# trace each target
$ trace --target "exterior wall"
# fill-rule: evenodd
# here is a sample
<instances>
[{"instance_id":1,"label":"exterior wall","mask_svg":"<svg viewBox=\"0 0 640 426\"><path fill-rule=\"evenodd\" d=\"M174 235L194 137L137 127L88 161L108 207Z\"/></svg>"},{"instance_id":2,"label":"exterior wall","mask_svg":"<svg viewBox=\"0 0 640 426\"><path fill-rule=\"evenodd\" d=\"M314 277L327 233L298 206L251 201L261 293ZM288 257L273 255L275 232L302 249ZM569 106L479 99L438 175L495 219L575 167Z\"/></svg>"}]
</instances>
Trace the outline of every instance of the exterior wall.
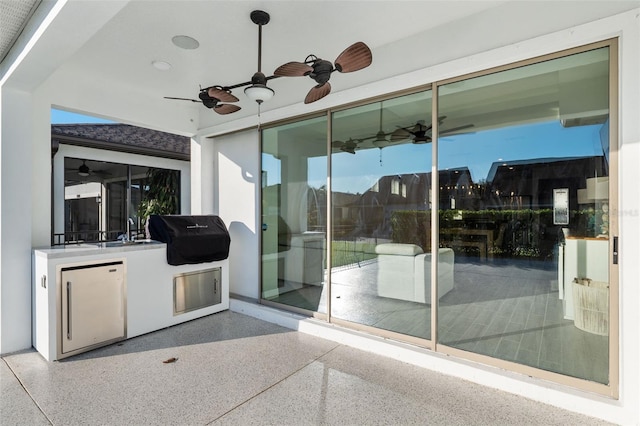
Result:
<instances>
[{"instance_id":1,"label":"exterior wall","mask_svg":"<svg viewBox=\"0 0 640 426\"><path fill-rule=\"evenodd\" d=\"M375 344L375 352L395 357L439 371L544 402L622 424L636 424L640 422L640 413L637 403L640 398L640 372L637 360L640 359L640 339L637 326L639 322L640 288L637 284L638 267L636 259L640 258L640 199L637 195L636 183L640 178L640 128L637 118L640 114L640 83L637 78L640 73L640 10L636 10L525 41L515 38L512 43L503 47L447 62L343 92L329 100L337 105L377 95L405 89L550 53L614 37L620 37L619 58L619 159L620 287L619 309L620 333L620 396L618 401L516 374L409 349L405 351L392 344ZM260 250L258 232L260 220L259 198L260 150L254 130L215 138L218 176L225 178L216 182L217 201L221 216L237 230L245 230L245 238L237 238L241 233L232 234L232 259L242 259L242 267L231 267L231 292L254 299L259 293L259 278L252 252L259 259ZM295 110L286 109L261 115L264 120L296 115ZM347 341L352 338L335 337L336 330L328 327L327 331L312 331L322 336ZM475 35L463 32L457 38L473 45ZM372 350L370 342L361 344L363 349ZM262 312L257 315L269 320L270 314ZM303 329L297 322L293 327ZM253 209L255 214L246 216Z\"/></svg>"},{"instance_id":2,"label":"exterior wall","mask_svg":"<svg viewBox=\"0 0 640 426\"><path fill-rule=\"evenodd\" d=\"M28 121L21 117L31 117L32 100L28 93L1 88L0 93L0 182L2 189L0 196L1 215L0 220L0 323L0 353L30 347L31 319L30 309L31 301L30 277L31 263L31 225L32 199L31 195L33 166L31 159L32 145L22 141L31 139L33 132Z\"/></svg>"},{"instance_id":3,"label":"exterior wall","mask_svg":"<svg viewBox=\"0 0 640 426\"><path fill-rule=\"evenodd\" d=\"M259 298L260 244L259 236L260 228L260 188L261 182L260 159L260 149L256 129L233 134L213 141L214 151L214 168L215 172L214 183L214 213L219 215L225 222L229 230L231 239L230 254L230 293L255 299Z\"/></svg>"},{"instance_id":4,"label":"exterior wall","mask_svg":"<svg viewBox=\"0 0 640 426\"><path fill-rule=\"evenodd\" d=\"M191 207L192 214L213 214L214 210L212 183L214 180L214 170L213 147L211 140L201 137L194 137L191 141Z\"/></svg>"}]
</instances>

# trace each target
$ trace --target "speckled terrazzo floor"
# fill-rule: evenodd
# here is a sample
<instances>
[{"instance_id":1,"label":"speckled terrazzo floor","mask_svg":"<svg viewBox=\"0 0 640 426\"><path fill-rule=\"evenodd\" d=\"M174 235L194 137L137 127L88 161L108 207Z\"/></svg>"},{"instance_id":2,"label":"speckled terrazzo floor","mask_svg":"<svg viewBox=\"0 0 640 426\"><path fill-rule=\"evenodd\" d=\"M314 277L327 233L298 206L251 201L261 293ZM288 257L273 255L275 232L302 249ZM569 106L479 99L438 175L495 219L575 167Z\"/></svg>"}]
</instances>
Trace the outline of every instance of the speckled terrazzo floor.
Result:
<instances>
[{"instance_id":1,"label":"speckled terrazzo floor","mask_svg":"<svg viewBox=\"0 0 640 426\"><path fill-rule=\"evenodd\" d=\"M418 424L469 425L529 425L606 424L601 421L362 351L285 328L231 311L227 311L55 362L47 362L34 350L4 356L0 362L0 425L219 425L395 425ZM178 358L175 363L162 363L169 358Z\"/></svg>"}]
</instances>

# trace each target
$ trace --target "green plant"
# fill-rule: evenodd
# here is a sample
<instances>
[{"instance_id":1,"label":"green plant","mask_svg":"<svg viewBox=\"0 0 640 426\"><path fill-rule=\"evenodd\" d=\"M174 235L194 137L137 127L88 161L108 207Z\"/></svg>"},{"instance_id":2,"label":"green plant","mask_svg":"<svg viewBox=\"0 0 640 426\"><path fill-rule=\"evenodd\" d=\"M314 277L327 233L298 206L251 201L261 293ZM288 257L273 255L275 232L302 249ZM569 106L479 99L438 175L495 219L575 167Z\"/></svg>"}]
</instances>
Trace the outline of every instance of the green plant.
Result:
<instances>
[{"instance_id":1,"label":"green plant","mask_svg":"<svg viewBox=\"0 0 640 426\"><path fill-rule=\"evenodd\" d=\"M144 198L140 203L138 207L138 218L141 223L145 223L150 215L157 214L178 214L179 202L178 190L179 186L179 173L173 170L154 168L150 168L147 173L146 180L147 190Z\"/></svg>"}]
</instances>

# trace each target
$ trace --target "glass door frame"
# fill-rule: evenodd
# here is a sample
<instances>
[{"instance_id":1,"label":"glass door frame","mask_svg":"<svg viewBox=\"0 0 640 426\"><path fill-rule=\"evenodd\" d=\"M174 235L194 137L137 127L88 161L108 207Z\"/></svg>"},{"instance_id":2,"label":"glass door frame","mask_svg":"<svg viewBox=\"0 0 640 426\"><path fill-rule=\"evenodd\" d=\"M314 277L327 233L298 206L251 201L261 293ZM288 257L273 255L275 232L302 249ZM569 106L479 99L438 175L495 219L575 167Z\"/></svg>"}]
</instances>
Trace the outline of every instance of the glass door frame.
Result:
<instances>
[{"instance_id":1,"label":"glass door frame","mask_svg":"<svg viewBox=\"0 0 640 426\"><path fill-rule=\"evenodd\" d=\"M465 351L438 343L437 303L432 311L432 328L431 332L436 352L446 354L538 378L605 395L618 399L619 393L619 266L613 259L614 247L619 237L619 227L618 218L615 213L619 204L618 191L618 38L611 39L532 58L509 64L434 82L433 87L433 151L432 158L434 170L438 170L438 90L443 85L534 64L605 47L609 47L609 118L610 122L609 145L610 164L609 183L609 201L611 208L609 231L609 292L609 384L598 383L476 353ZM432 209L432 247L438 247L439 230L438 210ZM435 202L439 204L439 193L436 172L432 185ZM432 263L431 277L433 281L437 276L437 252L431 255L436 257L436 261ZM432 285L432 300L437 300L437 287Z\"/></svg>"},{"instance_id":2,"label":"glass door frame","mask_svg":"<svg viewBox=\"0 0 640 426\"><path fill-rule=\"evenodd\" d=\"M297 116L263 125L262 129L275 127L283 124L326 115L327 119L327 208L326 256L328 268L331 264L332 218L331 157L332 113L425 90L432 90L432 162L431 166L433 205L439 207L438 156L438 91L440 86L455 82L560 58L604 47L609 47L609 160L610 164L609 183L609 200L611 208L609 228L609 291L609 384L602 384L484 355L465 351L438 343L438 303L434 303L431 310L431 339L420 338L335 318L331 314L331 273L327 274L327 314L314 312L262 299L262 278L260 282L260 303L266 305L314 317L347 328L361 331L426 348L440 354L455 356L462 360L470 361L545 380L617 399L619 395L619 296L619 265L614 260L613 253L619 237L619 221L617 215L619 178L618 174L619 126L618 110L619 100L619 82L618 37L568 49L441 80L399 91L328 109L323 112ZM439 231L438 208L431 208L431 253L434 260L431 264L431 283L437 282ZM437 285L431 285L431 300L437 300ZM262 131L258 137L262 154Z\"/></svg>"}]
</instances>

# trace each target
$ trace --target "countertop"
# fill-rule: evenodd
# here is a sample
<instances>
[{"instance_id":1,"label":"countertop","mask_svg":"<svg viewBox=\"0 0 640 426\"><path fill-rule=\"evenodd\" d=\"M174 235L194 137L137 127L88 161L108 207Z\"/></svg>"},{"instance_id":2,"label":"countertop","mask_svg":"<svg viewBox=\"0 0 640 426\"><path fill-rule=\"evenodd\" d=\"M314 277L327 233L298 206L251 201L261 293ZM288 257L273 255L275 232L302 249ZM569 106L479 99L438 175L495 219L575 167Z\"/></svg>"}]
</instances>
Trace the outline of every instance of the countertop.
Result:
<instances>
[{"instance_id":1,"label":"countertop","mask_svg":"<svg viewBox=\"0 0 640 426\"><path fill-rule=\"evenodd\" d=\"M34 255L50 259L72 257L78 256L95 255L105 253L121 253L134 251L164 249L166 244L158 241L150 240L139 240L139 242L133 243L112 242L102 243L90 243L34 248Z\"/></svg>"}]
</instances>

